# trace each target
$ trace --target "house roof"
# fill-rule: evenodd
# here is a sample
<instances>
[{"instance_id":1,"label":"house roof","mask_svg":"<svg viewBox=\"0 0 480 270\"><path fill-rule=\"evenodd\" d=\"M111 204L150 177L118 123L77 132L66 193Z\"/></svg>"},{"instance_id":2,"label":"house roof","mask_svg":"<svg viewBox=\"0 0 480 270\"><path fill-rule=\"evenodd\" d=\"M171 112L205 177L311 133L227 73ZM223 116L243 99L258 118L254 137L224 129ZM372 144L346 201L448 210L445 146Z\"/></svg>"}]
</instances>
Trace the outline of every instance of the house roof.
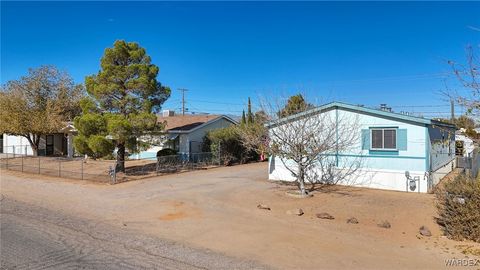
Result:
<instances>
[{"instance_id":1,"label":"house roof","mask_svg":"<svg viewBox=\"0 0 480 270\"><path fill-rule=\"evenodd\" d=\"M377 109L370 108L362 106L349 104L340 102L332 102L308 110L300 113L289 116L284 118L278 119L271 121L266 124L267 127L271 127L276 126L283 123L295 120L299 118L306 117L317 114L322 112L327 111L338 108L351 111L355 111L361 113L372 115L379 117L391 119L400 121L407 122L419 125L434 125L441 126L449 128L455 128L455 125L450 124L435 120L403 114Z\"/></svg>"},{"instance_id":2,"label":"house roof","mask_svg":"<svg viewBox=\"0 0 480 270\"><path fill-rule=\"evenodd\" d=\"M77 129L74 127L73 122L68 122L67 121L66 126L59 130L59 131L64 133L73 132L77 132Z\"/></svg>"},{"instance_id":3,"label":"house roof","mask_svg":"<svg viewBox=\"0 0 480 270\"><path fill-rule=\"evenodd\" d=\"M208 115L180 115L163 117L162 115L157 117L158 122L164 122L166 126L165 125L165 130L169 133L188 133L201 127L202 126L207 125L213 122L223 118L228 120L235 124L237 123L236 121L227 116L223 115Z\"/></svg>"}]
</instances>

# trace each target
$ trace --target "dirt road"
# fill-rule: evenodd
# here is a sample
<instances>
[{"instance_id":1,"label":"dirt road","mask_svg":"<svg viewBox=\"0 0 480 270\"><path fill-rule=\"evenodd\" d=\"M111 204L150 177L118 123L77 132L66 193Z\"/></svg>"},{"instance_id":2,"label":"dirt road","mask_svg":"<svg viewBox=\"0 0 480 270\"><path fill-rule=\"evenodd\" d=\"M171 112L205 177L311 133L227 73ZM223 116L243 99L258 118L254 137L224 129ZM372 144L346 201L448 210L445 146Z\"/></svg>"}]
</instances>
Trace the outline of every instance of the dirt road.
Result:
<instances>
[{"instance_id":1,"label":"dirt road","mask_svg":"<svg viewBox=\"0 0 480 270\"><path fill-rule=\"evenodd\" d=\"M54 211L17 201L4 196L1 203L0 269L226 269L232 267L238 269L260 269L265 268L252 262L230 258L224 255L205 250L189 248L173 242L136 232L125 227L113 227L106 223L96 220L88 220L72 216L58 211Z\"/></svg>"},{"instance_id":2,"label":"dirt road","mask_svg":"<svg viewBox=\"0 0 480 270\"><path fill-rule=\"evenodd\" d=\"M460 245L479 248L478 244L454 242L444 238L434 221L435 211L432 195L349 188L340 188L315 192L314 197L307 199L297 199L286 197L285 192L289 187L267 181L266 163L254 164L191 172L136 181L113 186L54 179L39 179L34 175L29 176L2 172L1 183L2 194L10 199L102 224L121 230L125 227L143 237L165 239L189 247L209 250L237 258L242 266L245 261L255 261L260 264L285 269L446 269L445 260L452 258L465 258L473 255L463 254ZM420 237L417 229L424 224L432 230L433 237ZM334 216L333 220L316 219L317 212L327 212ZM302 208L306 214L301 216L287 215L287 210ZM387 219L393 226L389 229L379 228L377 224ZM349 224L345 221L352 216L359 220L359 224ZM260 203L268 205L272 210L261 210L256 207Z\"/></svg>"}]
</instances>

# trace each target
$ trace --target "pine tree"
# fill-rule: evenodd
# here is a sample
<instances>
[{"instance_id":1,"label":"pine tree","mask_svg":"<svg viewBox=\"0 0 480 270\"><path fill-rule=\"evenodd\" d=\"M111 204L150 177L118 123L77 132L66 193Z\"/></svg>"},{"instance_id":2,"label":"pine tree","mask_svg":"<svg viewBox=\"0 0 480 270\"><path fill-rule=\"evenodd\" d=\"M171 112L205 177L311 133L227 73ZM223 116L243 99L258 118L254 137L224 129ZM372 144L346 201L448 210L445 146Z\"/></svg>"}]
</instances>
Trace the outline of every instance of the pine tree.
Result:
<instances>
[{"instance_id":1,"label":"pine tree","mask_svg":"<svg viewBox=\"0 0 480 270\"><path fill-rule=\"evenodd\" d=\"M153 111L159 110L162 104L170 95L170 88L163 86L157 80L159 68L151 62L151 58L147 55L145 50L136 43L117 40L112 48L107 48L101 60L101 69L97 75L86 76L86 89L98 112L92 119L103 119L108 137L113 138L117 151L117 162L119 171L126 171L124 166L126 147L131 153L138 151L137 147L138 143L137 138L161 131L162 127ZM98 143L99 137L91 136L103 134L83 134L80 129L77 144L82 143L93 151L92 146L101 146L94 148L109 149L103 142ZM85 114L81 117L76 119L77 123L83 122L90 123L89 114ZM96 138L98 142L92 143L89 138ZM80 141L82 137L86 141Z\"/></svg>"},{"instance_id":2,"label":"pine tree","mask_svg":"<svg viewBox=\"0 0 480 270\"><path fill-rule=\"evenodd\" d=\"M284 108L276 114L280 117L285 117L299 113L305 111L314 107L313 105L307 102L301 94L297 94L297 95L292 96L288 99L287 103Z\"/></svg>"}]
</instances>

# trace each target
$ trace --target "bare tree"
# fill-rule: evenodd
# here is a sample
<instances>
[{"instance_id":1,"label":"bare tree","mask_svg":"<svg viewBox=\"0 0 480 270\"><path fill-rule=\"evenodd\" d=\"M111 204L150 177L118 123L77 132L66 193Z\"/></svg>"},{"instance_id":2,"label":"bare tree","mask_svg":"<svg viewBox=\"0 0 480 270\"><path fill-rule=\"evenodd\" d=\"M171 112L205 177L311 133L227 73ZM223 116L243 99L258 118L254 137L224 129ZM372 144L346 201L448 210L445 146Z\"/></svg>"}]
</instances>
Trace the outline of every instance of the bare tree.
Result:
<instances>
[{"instance_id":1,"label":"bare tree","mask_svg":"<svg viewBox=\"0 0 480 270\"><path fill-rule=\"evenodd\" d=\"M75 85L69 74L60 70L53 66L43 66L33 69L29 69L28 75L24 76L17 80L10 81L1 87L0 92L0 134L5 133L25 137L28 141L33 151L34 155L38 154L41 136L50 133L55 133L65 126L67 121L72 121L74 117L80 113L79 99L84 95L84 88L80 85Z\"/></svg>"},{"instance_id":2,"label":"bare tree","mask_svg":"<svg viewBox=\"0 0 480 270\"><path fill-rule=\"evenodd\" d=\"M301 113L282 118L276 117L284 106L280 104L264 103L263 108L270 116L272 120L267 125L269 129L269 151L274 157L278 157L286 168L296 180L299 190L302 195L308 194L305 187L306 182L312 184L312 189L314 184L336 184L340 182L350 184L356 173L362 167L361 148L361 134L358 122L358 116L347 112L335 109L325 109L317 108L308 110Z\"/></svg>"},{"instance_id":3,"label":"bare tree","mask_svg":"<svg viewBox=\"0 0 480 270\"><path fill-rule=\"evenodd\" d=\"M267 150L268 146L267 133L267 129L263 122L257 121L259 122L248 123L239 125L235 127L236 131L240 137L240 142L245 149L247 153L250 152L255 152L260 155L264 154Z\"/></svg>"},{"instance_id":4,"label":"bare tree","mask_svg":"<svg viewBox=\"0 0 480 270\"><path fill-rule=\"evenodd\" d=\"M459 63L452 61L448 61L454 73L460 82L468 91L468 93L459 94L457 93L454 94L454 98L461 106L465 106L469 113L476 115L480 113L480 59L478 55L478 49L476 50L473 46L468 46L466 52L466 63L464 64Z\"/></svg>"}]
</instances>

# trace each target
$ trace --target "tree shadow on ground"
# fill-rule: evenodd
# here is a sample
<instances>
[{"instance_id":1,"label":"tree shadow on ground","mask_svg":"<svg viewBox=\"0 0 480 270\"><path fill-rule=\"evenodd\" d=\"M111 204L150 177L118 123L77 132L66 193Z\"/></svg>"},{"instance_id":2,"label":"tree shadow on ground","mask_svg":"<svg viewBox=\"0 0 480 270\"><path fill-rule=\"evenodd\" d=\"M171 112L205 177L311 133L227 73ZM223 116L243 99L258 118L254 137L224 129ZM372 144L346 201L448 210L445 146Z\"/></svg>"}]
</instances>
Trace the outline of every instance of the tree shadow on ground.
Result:
<instances>
[{"instance_id":1,"label":"tree shadow on ground","mask_svg":"<svg viewBox=\"0 0 480 270\"><path fill-rule=\"evenodd\" d=\"M358 188L350 186L335 185L331 184L306 184L305 187L308 193L317 193L332 194L344 196L363 196L358 193L362 190ZM283 186L284 187L288 187L292 190L297 190L298 186L296 182L284 181L280 181L277 183L277 187Z\"/></svg>"}]
</instances>

